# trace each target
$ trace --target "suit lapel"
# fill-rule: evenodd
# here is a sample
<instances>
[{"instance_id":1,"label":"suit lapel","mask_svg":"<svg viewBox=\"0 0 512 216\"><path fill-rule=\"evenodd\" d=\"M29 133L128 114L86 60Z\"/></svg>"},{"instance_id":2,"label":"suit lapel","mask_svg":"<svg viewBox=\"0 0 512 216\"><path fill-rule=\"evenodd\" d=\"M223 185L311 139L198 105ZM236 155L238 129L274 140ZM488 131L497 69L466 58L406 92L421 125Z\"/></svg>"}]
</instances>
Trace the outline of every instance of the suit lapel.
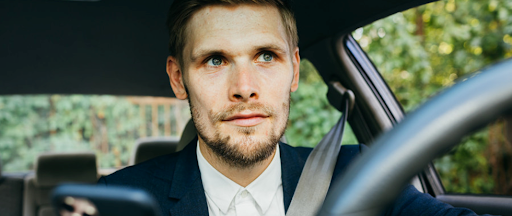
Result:
<instances>
[{"instance_id":1,"label":"suit lapel","mask_svg":"<svg viewBox=\"0 0 512 216\"><path fill-rule=\"evenodd\" d=\"M281 165L282 177L283 195L285 211L286 213L290 204L299 180L303 168L305 164L305 158L307 158L307 155L301 155L290 146L286 144L280 142Z\"/></svg>"},{"instance_id":2,"label":"suit lapel","mask_svg":"<svg viewBox=\"0 0 512 216\"><path fill-rule=\"evenodd\" d=\"M169 194L169 198L174 201L174 205L171 206L170 213L173 216L198 215L208 215L208 208L197 161L196 148L197 138L195 138L183 149L179 156L176 164Z\"/></svg>"}]
</instances>

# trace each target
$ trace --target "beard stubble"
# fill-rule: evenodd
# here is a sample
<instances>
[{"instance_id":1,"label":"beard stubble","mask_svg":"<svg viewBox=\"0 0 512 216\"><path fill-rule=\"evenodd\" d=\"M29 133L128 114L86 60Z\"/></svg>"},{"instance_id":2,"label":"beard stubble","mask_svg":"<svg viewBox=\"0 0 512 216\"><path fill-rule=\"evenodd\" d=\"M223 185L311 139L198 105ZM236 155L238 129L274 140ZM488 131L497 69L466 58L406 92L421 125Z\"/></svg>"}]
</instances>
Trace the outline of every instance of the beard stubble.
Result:
<instances>
[{"instance_id":1,"label":"beard stubble","mask_svg":"<svg viewBox=\"0 0 512 216\"><path fill-rule=\"evenodd\" d=\"M241 103L233 105L222 111L217 113L209 112L207 117L201 115L189 98L190 109L192 118L198 133L205 143L208 148L220 159L230 166L242 169L247 169L268 158L273 154L280 139L284 134L288 120L289 111L290 97L288 97L288 103L284 102L282 105L281 116L272 107L266 106L260 103ZM227 134L221 134L220 129L222 120L244 110L257 111L266 115L274 120L269 131L270 133L265 139L257 140L252 136L256 131L258 126L248 127L239 127L232 133L237 133L241 134L241 138L233 139L231 135ZM214 126L214 131L213 135L209 136L203 121L207 121Z\"/></svg>"}]
</instances>

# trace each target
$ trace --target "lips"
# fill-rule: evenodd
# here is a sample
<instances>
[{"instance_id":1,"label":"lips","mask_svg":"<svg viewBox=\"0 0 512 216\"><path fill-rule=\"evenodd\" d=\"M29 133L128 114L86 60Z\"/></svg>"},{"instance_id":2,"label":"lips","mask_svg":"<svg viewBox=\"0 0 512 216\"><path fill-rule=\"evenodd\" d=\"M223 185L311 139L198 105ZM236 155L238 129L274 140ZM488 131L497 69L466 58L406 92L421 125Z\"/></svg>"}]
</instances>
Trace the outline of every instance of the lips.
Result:
<instances>
[{"instance_id":1,"label":"lips","mask_svg":"<svg viewBox=\"0 0 512 216\"><path fill-rule=\"evenodd\" d=\"M225 122L233 124L237 126L245 127L249 127L257 125L264 121L264 119L268 117L269 116L264 114L258 113L241 113L230 116L223 120Z\"/></svg>"}]
</instances>

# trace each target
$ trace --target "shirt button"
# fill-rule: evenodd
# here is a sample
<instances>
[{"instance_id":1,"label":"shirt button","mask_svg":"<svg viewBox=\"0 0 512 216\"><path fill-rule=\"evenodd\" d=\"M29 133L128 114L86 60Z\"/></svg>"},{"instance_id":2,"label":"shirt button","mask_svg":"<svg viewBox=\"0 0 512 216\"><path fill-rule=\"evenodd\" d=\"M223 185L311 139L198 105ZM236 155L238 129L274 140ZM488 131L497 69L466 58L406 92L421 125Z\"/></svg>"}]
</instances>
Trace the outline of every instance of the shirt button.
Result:
<instances>
[{"instance_id":1,"label":"shirt button","mask_svg":"<svg viewBox=\"0 0 512 216\"><path fill-rule=\"evenodd\" d=\"M245 190L241 192L241 196L242 198L246 198L248 196L248 192Z\"/></svg>"}]
</instances>

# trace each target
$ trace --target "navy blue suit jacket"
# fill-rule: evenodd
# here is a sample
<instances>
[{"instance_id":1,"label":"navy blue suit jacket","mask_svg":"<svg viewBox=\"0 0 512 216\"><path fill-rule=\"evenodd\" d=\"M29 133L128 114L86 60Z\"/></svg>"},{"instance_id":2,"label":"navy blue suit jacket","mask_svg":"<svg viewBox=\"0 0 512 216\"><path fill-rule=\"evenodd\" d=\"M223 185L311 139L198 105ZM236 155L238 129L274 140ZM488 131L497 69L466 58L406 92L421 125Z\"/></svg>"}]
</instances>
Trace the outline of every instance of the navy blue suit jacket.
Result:
<instances>
[{"instance_id":1,"label":"navy blue suit jacket","mask_svg":"<svg viewBox=\"0 0 512 216\"><path fill-rule=\"evenodd\" d=\"M179 152L159 157L140 164L125 168L105 177L100 178L98 184L128 186L146 190L156 198L164 215L180 216L197 215L208 215L208 208L196 156L196 138L189 145ZM471 211L461 208L454 208L418 191L412 186L407 186L393 206L388 209L385 215L475 215ZM280 142L280 148L282 172L282 181L285 211L288 209L304 165L306 160L312 149L300 147L293 147ZM365 145L343 145L341 149L333 176L333 180L341 176L343 172L350 162L360 154Z\"/></svg>"}]
</instances>

